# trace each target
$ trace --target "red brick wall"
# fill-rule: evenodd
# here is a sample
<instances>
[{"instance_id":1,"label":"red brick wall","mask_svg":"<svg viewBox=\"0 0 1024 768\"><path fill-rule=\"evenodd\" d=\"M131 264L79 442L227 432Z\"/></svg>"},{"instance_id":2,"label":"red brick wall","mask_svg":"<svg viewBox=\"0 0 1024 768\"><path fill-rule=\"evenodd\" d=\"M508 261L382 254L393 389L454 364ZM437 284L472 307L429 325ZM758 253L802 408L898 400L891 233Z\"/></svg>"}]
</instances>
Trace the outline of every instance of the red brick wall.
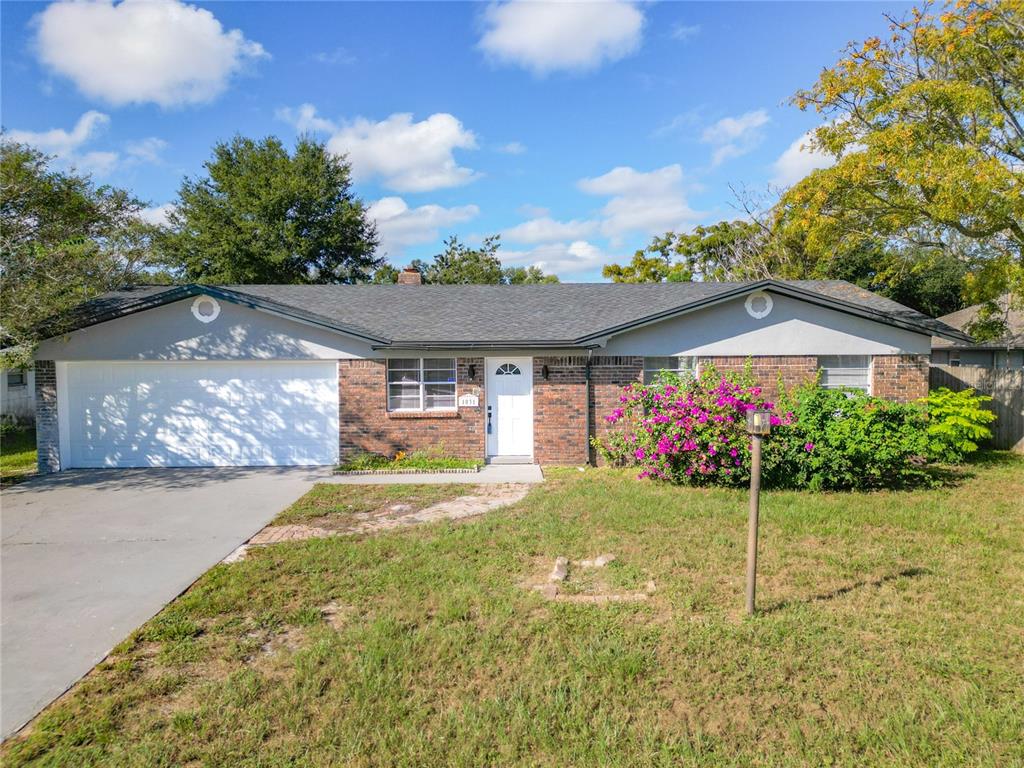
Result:
<instances>
[{"instance_id":1,"label":"red brick wall","mask_svg":"<svg viewBox=\"0 0 1024 768\"><path fill-rule=\"evenodd\" d=\"M609 425L605 418L621 404L619 399L622 393L622 388L628 384L642 382L643 374L643 357L631 357L595 356L592 361L591 422L592 434L600 438L622 426ZM596 462L599 457L595 451L591 450L591 459Z\"/></svg>"},{"instance_id":2,"label":"red brick wall","mask_svg":"<svg viewBox=\"0 0 1024 768\"><path fill-rule=\"evenodd\" d=\"M386 407L386 364L384 360L339 360L340 412L340 444L342 457L365 451L392 455L399 450L416 450L442 444L447 453L465 458L483 458L486 454L484 368L483 358L459 358L457 365L458 394L472 390L479 392L480 406L442 414L389 414ZM535 357L533 375L534 427L534 457L541 464L582 464L597 458L587 444L586 356ZM622 386L642 380L643 357L594 356L591 361L590 435L603 436L616 427L607 424L605 417L618 407ZM928 357L924 355L874 356L872 371L873 395L905 403L928 394ZM752 369L769 398L776 396L779 375L788 389L816 376L817 364L816 356L767 356L751 358ZM701 357L700 364L713 363L720 372L743 370L747 357ZM475 365L475 377L470 381L468 367ZM542 375L545 364L548 368L548 379Z\"/></svg>"},{"instance_id":3,"label":"red brick wall","mask_svg":"<svg viewBox=\"0 0 1024 768\"><path fill-rule=\"evenodd\" d=\"M770 398L778 396L778 385L780 374L784 385L789 390L815 377L818 369L816 356L775 356L743 357L735 356L733 357L699 357L699 365L703 366L711 362L720 373L732 371L739 372L743 371L748 360L751 362L753 375L758 379L766 397Z\"/></svg>"},{"instance_id":4,"label":"red brick wall","mask_svg":"<svg viewBox=\"0 0 1024 768\"><path fill-rule=\"evenodd\" d=\"M586 423L587 413L585 367L587 358L583 356L568 357L535 357L533 369L534 445L534 456L536 461L542 464L584 464L588 462L589 451L586 445ZM544 379L543 372L545 364L548 369L548 378Z\"/></svg>"},{"instance_id":5,"label":"red brick wall","mask_svg":"<svg viewBox=\"0 0 1024 768\"><path fill-rule=\"evenodd\" d=\"M872 394L878 397L901 402L909 402L927 396L929 384L929 355L886 355L874 357L872 365Z\"/></svg>"},{"instance_id":6,"label":"red brick wall","mask_svg":"<svg viewBox=\"0 0 1024 768\"><path fill-rule=\"evenodd\" d=\"M362 452L370 452L391 455L400 450L419 450L442 444L446 453L463 458L483 458L485 454L485 428L484 367L482 358L460 358L457 362L457 391L459 395L479 389L480 406L476 408L461 408L455 413L389 413L387 409L386 360L339 360L339 380L340 452L343 459ZM471 381L468 368L471 364L475 366L475 376Z\"/></svg>"}]
</instances>

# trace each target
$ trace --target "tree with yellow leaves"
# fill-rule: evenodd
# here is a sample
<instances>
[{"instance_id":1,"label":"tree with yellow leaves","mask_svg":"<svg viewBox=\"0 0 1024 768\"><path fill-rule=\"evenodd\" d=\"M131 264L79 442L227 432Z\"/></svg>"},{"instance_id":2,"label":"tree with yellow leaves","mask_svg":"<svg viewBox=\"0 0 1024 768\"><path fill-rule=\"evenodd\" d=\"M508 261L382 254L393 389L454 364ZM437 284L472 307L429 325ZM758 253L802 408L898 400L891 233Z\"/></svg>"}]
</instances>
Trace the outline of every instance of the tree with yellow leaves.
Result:
<instances>
[{"instance_id":1,"label":"tree with yellow leaves","mask_svg":"<svg viewBox=\"0 0 1024 768\"><path fill-rule=\"evenodd\" d=\"M893 248L924 248L947 250L972 265L964 296L973 301L994 299L1009 289L1024 299L1024 0L962 0L940 11L930 2L902 19L890 18L890 36L850 46L839 63L822 71L815 85L793 97L800 109L816 109L827 121L813 133L812 146L835 157L835 165L812 173L785 193L776 209L776 232L789 241L800 241L811 253L834 253L881 240Z\"/></svg>"}]
</instances>

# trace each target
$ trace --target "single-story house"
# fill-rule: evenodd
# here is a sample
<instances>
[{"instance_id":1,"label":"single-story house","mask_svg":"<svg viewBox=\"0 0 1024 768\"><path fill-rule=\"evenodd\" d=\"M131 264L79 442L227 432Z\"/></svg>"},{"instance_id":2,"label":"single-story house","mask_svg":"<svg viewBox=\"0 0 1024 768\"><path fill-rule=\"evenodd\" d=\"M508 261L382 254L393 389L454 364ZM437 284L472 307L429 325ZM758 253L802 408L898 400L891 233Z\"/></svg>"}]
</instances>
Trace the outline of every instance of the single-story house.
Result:
<instances>
[{"instance_id":1,"label":"single-story house","mask_svg":"<svg viewBox=\"0 0 1024 768\"><path fill-rule=\"evenodd\" d=\"M30 369L0 369L0 420L18 423L30 423L34 418L35 409L34 398L34 371Z\"/></svg>"},{"instance_id":2,"label":"single-story house","mask_svg":"<svg viewBox=\"0 0 1024 768\"><path fill-rule=\"evenodd\" d=\"M989 368L1024 369L1024 312L1009 308L1010 296L1006 294L998 301L1006 313L1007 333L999 338L980 342L937 336L932 339L932 362L938 365L961 366L977 366ZM977 319L982 305L978 304L944 316L938 319L946 325L963 331Z\"/></svg>"},{"instance_id":3,"label":"single-story house","mask_svg":"<svg viewBox=\"0 0 1024 768\"><path fill-rule=\"evenodd\" d=\"M932 336L966 342L964 333L896 303L841 281L757 281L726 283L483 285L419 285L419 274L406 271L397 285L343 285L147 286L105 295L81 307L69 332L41 342L36 355L37 429L41 472L80 467L271 465L329 465L358 452L390 453L442 444L451 455L497 460L579 465L593 459L589 438L607 428L604 417L617 405L621 387L671 369L689 373L710 362L722 370L741 368L747 359L769 389L781 378L790 386L821 372L825 386L856 386L890 399L909 400L926 395Z\"/></svg>"}]
</instances>

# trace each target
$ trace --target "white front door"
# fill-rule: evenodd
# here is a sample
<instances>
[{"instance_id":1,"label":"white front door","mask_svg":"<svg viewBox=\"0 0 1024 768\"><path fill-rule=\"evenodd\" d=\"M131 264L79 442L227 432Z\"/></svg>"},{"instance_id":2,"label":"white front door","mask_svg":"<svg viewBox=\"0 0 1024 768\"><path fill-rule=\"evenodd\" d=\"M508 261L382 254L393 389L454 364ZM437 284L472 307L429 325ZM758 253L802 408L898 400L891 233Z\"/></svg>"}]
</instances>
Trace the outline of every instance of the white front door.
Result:
<instances>
[{"instance_id":1,"label":"white front door","mask_svg":"<svg viewBox=\"0 0 1024 768\"><path fill-rule=\"evenodd\" d=\"M533 453L533 409L532 386L533 369L532 358L499 357L486 359L487 452L489 456L512 456L531 457Z\"/></svg>"}]
</instances>

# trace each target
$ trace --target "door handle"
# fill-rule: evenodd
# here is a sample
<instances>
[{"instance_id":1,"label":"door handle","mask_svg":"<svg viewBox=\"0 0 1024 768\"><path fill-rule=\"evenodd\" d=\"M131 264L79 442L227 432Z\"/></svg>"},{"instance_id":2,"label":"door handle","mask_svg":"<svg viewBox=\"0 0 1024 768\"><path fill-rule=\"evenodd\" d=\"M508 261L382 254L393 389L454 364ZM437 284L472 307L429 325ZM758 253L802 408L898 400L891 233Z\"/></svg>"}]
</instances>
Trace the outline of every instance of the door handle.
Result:
<instances>
[{"instance_id":1,"label":"door handle","mask_svg":"<svg viewBox=\"0 0 1024 768\"><path fill-rule=\"evenodd\" d=\"M488 404L487 409L487 423L486 428L487 434L492 434L492 406Z\"/></svg>"}]
</instances>

